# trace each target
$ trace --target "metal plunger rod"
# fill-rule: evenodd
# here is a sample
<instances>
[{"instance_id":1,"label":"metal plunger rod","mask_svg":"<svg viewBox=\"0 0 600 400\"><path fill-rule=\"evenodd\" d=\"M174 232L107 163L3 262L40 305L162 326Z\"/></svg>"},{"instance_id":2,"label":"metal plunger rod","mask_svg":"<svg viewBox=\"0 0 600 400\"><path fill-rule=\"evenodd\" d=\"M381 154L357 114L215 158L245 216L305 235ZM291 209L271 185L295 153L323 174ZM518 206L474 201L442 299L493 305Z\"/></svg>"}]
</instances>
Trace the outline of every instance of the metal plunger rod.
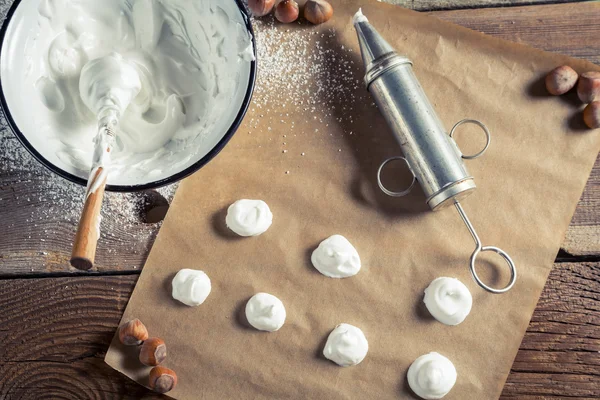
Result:
<instances>
[{"instance_id":1,"label":"metal plunger rod","mask_svg":"<svg viewBox=\"0 0 600 400\"><path fill-rule=\"evenodd\" d=\"M497 294L505 293L512 288L516 281L517 274L515 265L512 259L506 252L499 248L494 246L482 246L482 243L473 226L466 214L459 201L455 200L454 204L460 216L470 233L475 243L476 247L471 256L470 261L470 271L473 278L480 287L492 293ZM479 277L476 272L475 265L477 257L480 253L486 251L492 251L497 253L506 261L510 269L511 277L508 285L501 289L492 288L484 283Z\"/></svg>"},{"instance_id":2,"label":"metal plunger rod","mask_svg":"<svg viewBox=\"0 0 600 400\"><path fill-rule=\"evenodd\" d=\"M472 236L474 240L476 245L476 249L482 250L481 249L482 245L480 240L473 226L467 216L464 210L460 204L459 201L455 201L455 206L457 210L463 221L467 227Z\"/></svg>"}]
</instances>

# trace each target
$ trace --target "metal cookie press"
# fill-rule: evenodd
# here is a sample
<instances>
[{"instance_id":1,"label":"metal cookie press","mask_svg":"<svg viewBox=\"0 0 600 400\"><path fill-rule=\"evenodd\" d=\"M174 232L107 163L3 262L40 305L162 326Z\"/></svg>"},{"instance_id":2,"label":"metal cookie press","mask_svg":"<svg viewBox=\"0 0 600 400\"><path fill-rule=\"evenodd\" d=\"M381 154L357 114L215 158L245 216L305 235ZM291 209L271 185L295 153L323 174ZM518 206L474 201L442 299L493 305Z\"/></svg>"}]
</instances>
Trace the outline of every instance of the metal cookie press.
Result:
<instances>
[{"instance_id":1,"label":"metal cookie press","mask_svg":"<svg viewBox=\"0 0 600 400\"><path fill-rule=\"evenodd\" d=\"M468 172L462 160L478 158L486 151L490 143L490 133L486 126L479 121L468 119L458 122L448 134L424 92L412 70L412 62L399 54L381 37L360 10L354 17L354 25L357 32L363 60L366 69L365 84L386 120L401 148L405 157L393 157L384 161L379 168L377 175L378 185L383 192L391 196L400 197L409 193L418 180L427 198L427 203L433 212L454 204L474 240L476 246L470 258L470 271L477 284L489 292L498 294L510 291L516 280L516 270L514 262L506 252L495 246L484 246L459 202L473 192L476 188L474 179ZM488 286L477 275L475 265L478 255L485 251L493 251L500 255L509 266L511 275L509 284L503 288L499 289ZM463 155L453 138L456 129L463 124L475 124L481 128L486 136L486 145L481 151L473 155ZM381 179L381 172L388 163L395 160L404 160L413 175L412 183L406 190L395 192L387 189Z\"/></svg>"}]
</instances>

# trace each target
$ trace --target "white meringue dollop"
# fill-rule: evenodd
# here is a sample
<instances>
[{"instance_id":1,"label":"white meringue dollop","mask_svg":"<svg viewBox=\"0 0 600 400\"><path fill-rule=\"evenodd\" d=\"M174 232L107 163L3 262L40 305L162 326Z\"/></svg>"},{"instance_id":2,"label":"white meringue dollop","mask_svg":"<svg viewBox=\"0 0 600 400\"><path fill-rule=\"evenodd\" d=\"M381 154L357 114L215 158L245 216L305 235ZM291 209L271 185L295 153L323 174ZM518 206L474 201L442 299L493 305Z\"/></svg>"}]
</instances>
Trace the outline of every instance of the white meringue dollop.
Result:
<instances>
[{"instance_id":1,"label":"white meringue dollop","mask_svg":"<svg viewBox=\"0 0 600 400\"><path fill-rule=\"evenodd\" d=\"M272 332L280 329L284 324L286 317L286 311L284 306L280 299L270 294L261 292L256 294L247 302L245 310L246 317L249 323L255 328L259 330Z\"/></svg>"},{"instance_id":2,"label":"white meringue dollop","mask_svg":"<svg viewBox=\"0 0 600 400\"><path fill-rule=\"evenodd\" d=\"M227 212L226 221L227 227L240 236L256 236L265 232L272 225L273 216L267 204L261 200L255 200L241 199L230 205Z\"/></svg>"},{"instance_id":3,"label":"white meringue dollop","mask_svg":"<svg viewBox=\"0 0 600 400\"><path fill-rule=\"evenodd\" d=\"M172 297L177 300L189 306L197 306L203 303L211 292L211 282L208 276L203 271L190 269L181 269L175 276L172 281Z\"/></svg>"},{"instance_id":4,"label":"white meringue dollop","mask_svg":"<svg viewBox=\"0 0 600 400\"><path fill-rule=\"evenodd\" d=\"M365 357L368 351L368 342L364 334L360 328L346 323L341 323L330 333L326 342L323 352L324 356L328 359L343 367L358 365Z\"/></svg>"},{"instance_id":5,"label":"white meringue dollop","mask_svg":"<svg viewBox=\"0 0 600 400\"><path fill-rule=\"evenodd\" d=\"M312 252L311 260L314 267L323 275L334 278L341 278L350 277L356 275L361 268L361 261L358 252L350 242L343 235L334 235L321 242L317 248Z\"/></svg>"},{"instance_id":6,"label":"white meringue dollop","mask_svg":"<svg viewBox=\"0 0 600 400\"><path fill-rule=\"evenodd\" d=\"M444 324L453 326L461 323L468 315L472 307L472 296L468 288L461 282L457 278L441 277L432 281L430 285L425 290L424 303L431 314L435 319Z\"/></svg>"},{"instance_id":7,"label":"white meringue dollop","mask_svg":"<svg viewBox=\"0 0 600 400\"><path fill-rule=\"evenodd\" d=\"M407 375L409 385L413 392L420 397L427 400L432 399L441 399L451 390L455 383L457 378L457 373L455 367L449 359L435 352L432 352L421 356L414 361L409 368Z\"/></svg>"}]
</instances>

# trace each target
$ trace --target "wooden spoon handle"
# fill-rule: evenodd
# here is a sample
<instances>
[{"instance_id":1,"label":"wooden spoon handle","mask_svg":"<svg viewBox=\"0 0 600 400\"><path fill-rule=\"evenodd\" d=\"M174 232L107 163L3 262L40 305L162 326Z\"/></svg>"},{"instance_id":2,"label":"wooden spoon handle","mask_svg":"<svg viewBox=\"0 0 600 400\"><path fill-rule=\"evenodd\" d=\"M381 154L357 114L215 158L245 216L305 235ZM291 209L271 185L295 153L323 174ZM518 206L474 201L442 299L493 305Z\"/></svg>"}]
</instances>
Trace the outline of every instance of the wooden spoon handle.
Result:
<instances>
[{"instance_id":1,"label":"wooden spoon handle","mask_svg":"<svg viewBox=\"0 0 600 400\"><path fill-rule=\"evenodd\" d=\"M93 268L98 238L100 234L100 214L106 183L106 175L102 178L103 167L96 169L94 176L89 179L103 179L95 191L87 194L74 242L70 264L74 267L81 270L88 270ZM93 185L88 185L89 189Z\"/></svg>"}]
</instances>

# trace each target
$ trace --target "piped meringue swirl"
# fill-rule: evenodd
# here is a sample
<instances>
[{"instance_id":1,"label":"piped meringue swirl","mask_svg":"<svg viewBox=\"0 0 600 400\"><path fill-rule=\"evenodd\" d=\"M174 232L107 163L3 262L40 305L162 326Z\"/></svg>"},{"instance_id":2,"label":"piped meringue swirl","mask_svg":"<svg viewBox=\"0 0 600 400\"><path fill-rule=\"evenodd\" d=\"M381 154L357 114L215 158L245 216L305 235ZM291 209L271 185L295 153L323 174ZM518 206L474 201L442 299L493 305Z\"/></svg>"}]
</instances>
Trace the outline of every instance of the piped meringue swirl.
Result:
<instances>
[{"instance_id":1,"label":"piped meringue swirl","mask_svg":"<svg viewBox=\"0 0 600 400\"><path fill-rule=\"evenodd\" d=\"M434 280L425 290L424 303L429 311L435 319L447 325L457 325L464 321L464 320L470 312L472 305L472 297L468 288L461 282L455 278L441 277Z\"/></svg>"},{"instance_id":2,"label":"piped meringue swirl","mask_svg":"<svg viewBox=\"0 0 600 400\"><path fill-rule=\"evenodd\" d=\"M356 365L363 361L368 351L368 342L364 334L360 328L346 323L341 323L330 333L323 351L324 356L328 359L343 367L352 366Z\"/></svg>"},{"instance_id":3,"label":"piped meringue swirl","mask_svg":"<svg viewBox=\"0 0 600 400\"><path fill-rule=\"evenodd\" d=\"M228 209L226 219L226 224L232 231L241 236L257 236L265 232L272 225L273 216L267 204L261 200L255 200L241 199L232 204Z\"/></svg>"},{"instance_id":4,"label":"piped meringue swirl","mask_svg":"<svg viewBox=\"0 0 600 400\"><path fill-rule=\"evenodd\" d=\"M313 266L323 275L334 278L343 278L356 275L361 270L361 261L358 253L354 246L342 235L334 235L321 242L312 254L311 259Z\"/></svg>"},{"instance_id":5,"label":"piped meringue swirl","mask_svg":"<svg viewBox=\"0 0 600 400\"><path fill-rule=\"evenodd\" d=\"M414 361L409 368L407 376L409 385L415 394L424 399L442 399L453 387L457 378L457 373L455 367L449 359L435 352L421 356Z\"/></svg>"},{"instance_id":6,"label":"piped meringue swirl","mask_svg":"<svg viewBox=\"0 0 600 400\"><path fill-rule=\"evenodd\" d=\"M249 323L255 328L259 330L272 332L280 329L284 324L286 317L286 311L284 306L280 299L270 294L261 292L256 294L247 302L245 310L246 317Z\"/></svg>"}]
</instances>

